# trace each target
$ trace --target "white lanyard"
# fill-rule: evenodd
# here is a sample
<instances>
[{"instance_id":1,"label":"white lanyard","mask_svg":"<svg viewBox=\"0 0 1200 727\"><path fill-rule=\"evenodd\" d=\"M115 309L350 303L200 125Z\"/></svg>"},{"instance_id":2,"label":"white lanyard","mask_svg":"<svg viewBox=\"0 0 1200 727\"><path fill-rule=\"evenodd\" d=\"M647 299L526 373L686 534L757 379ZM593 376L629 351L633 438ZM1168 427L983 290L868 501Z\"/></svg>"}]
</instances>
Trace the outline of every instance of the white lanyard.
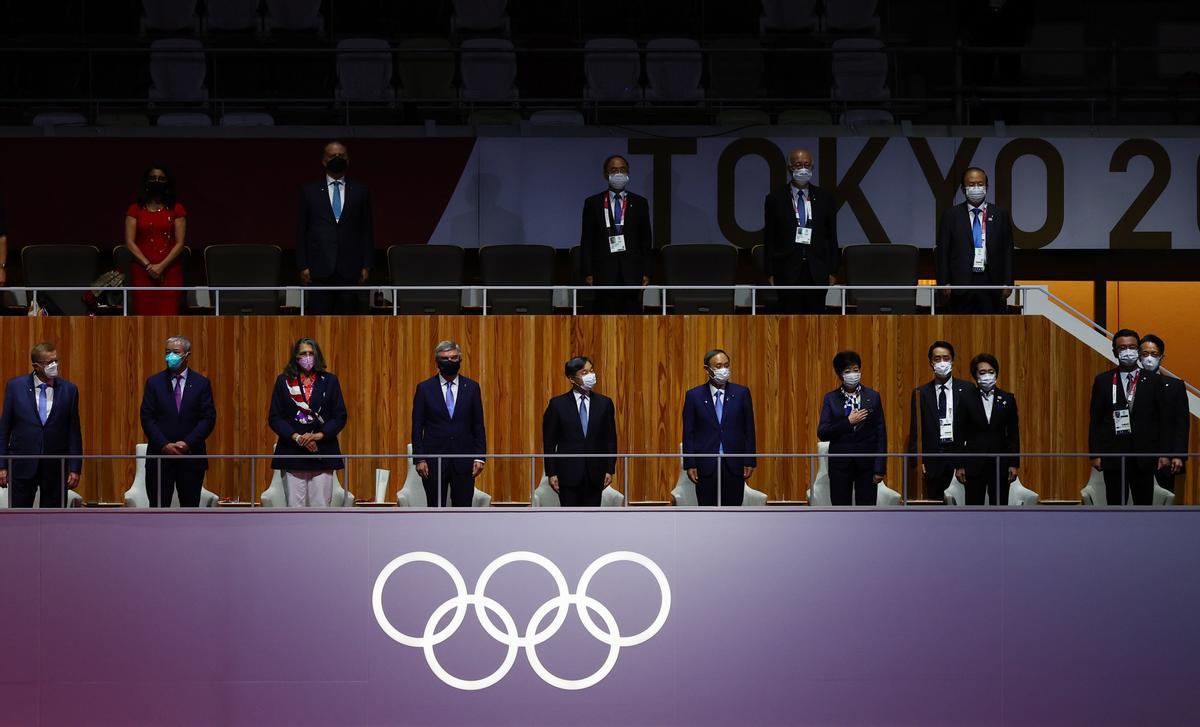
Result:
<instances>
[{"instance_id":1,"label":"white lanyard","mask_svg":"<svg viewBox=\"0 0 1200 727\"><path fill-rule=\"evenodd\" d=\"M793 206L798 228L800 225L800 217L799 208L797 200L802 198L804 203L805 217L805 224L811 226L812 222L812 211L811 202L803 193L803 191L797 191L792 198Z\"/></svg>"},{"instance_id":2,"label":"white lanyard","mask_svg":"<svg viewBox=\"0 0 1200 727\"><path fill-rule=\"evenodd\" d=\"M610 228L614 227L610 214L610 196L608 192L605 192L604 205L604 210L606 227ZM622 227L624 226L626 219L628 198L620 196L622 213L622 221L620 225Z\"/></svg>"}]
</instances>

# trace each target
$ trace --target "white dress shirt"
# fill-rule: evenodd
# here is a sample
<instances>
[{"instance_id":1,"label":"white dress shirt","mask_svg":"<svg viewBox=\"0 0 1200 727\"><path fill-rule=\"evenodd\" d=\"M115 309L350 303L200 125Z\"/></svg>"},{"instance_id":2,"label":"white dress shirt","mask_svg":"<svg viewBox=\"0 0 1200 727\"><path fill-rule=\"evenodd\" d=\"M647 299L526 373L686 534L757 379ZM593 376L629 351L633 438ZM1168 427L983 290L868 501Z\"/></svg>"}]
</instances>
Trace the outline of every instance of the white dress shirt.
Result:
<instances>
[{"instance_id":1,"label":"white dress shirt","mask_svg":"<svg viewBox=\"0 0 1200 727\"><path fill-rule=\"evenodd\" d=\"M980 392L983 405L987 421L990 423L995 399L995 390L985 391L981 389Z\"/></svg>"}]
</instances>

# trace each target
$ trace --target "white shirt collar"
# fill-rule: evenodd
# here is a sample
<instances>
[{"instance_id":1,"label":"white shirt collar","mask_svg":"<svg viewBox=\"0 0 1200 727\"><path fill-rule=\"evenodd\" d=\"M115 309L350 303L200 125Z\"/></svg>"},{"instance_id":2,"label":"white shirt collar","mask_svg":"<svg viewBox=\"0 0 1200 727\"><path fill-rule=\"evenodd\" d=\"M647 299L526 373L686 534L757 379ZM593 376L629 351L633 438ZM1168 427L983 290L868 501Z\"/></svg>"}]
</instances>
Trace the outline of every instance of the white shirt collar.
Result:
<instances>
[{"instance_id":1,"label":"white shirt collar","mask_svg":"<svg viewBox=\"0 0 1200 727\"><path fill-rule=\"evenodd\" d=\"M591 392L584 392L577 388L573 387L572 392L578 405L580 400L586 398L590 403L590 398Z\"/></svg>"},{"instance_id":2,"label":"white shirt collar","mask_svg":"<svg viewBox=\"0 0 1200 727\"><path fill-rule=\"evenodd\" d=\"M31 373L31 377L33 384L33 388L36 389L42 384L45 383L48 389L54 388L54 384L52 380L45 382L38 378L37 373Z\"/></svg>"},{"instance_id":3,"label":"white shirt collar","mask_svg":"<svg viewBox=\"0 0 1200 727\"><path fill-rule=\"evenodd\" d=\"M186 366L177 372L172 372L168 370L169 377L173 379L174 377L179 376L185 382L188 375L189 370Z\"/></svg>"},{"instance_id":4,"label":"white shirt collar","mask_svg":"<svg viewBox=\"0 0 1200 727\"><path fill-rule=\"evenodd\" d=\"M335 179L327 174L326 177L326 186L328 187L332 186L334 182L341 182L343 188L345 187L346 179L344 176L340 179Z\"/></svg>"},{"instance_id":5,"label":"white shirt collar","mask_svg":"<svg viewBox=\"0 0 1200 727\"><path fill-rule=\"evenodd\" d=\"M967 202L967 208L969 212L971 212L978 209L979 210L986 212L987 203L985 199L984 201L977 206L971 205L971 203Z\"/></svg>"},{"instance_id":6,"label":"white shirt collar","mask_svg":"<svg viewBox=\"0 0 1200 727\"><path fill-rule=\"evenodd\" d=\"M445 377L440 374L438 375L440 387L443 388L449 383L456 389L458 385L459 376L457 374L452 380L446 380Z\"/></svg>"},{"instance_id":7,"label":"white shirt collar","mask_svg":"<svg viewBox=\"0 0 1200 727\"><path fill-rule=\"evenodd\" d=\"M713 385L710 380L709 386L710 392L710 397L714 400L716 399L716 395L718 391L722 392L722 397L727 400L728 396L727 389L727 384L725 388L719 388Z\"/></svg>"}]
</instances>

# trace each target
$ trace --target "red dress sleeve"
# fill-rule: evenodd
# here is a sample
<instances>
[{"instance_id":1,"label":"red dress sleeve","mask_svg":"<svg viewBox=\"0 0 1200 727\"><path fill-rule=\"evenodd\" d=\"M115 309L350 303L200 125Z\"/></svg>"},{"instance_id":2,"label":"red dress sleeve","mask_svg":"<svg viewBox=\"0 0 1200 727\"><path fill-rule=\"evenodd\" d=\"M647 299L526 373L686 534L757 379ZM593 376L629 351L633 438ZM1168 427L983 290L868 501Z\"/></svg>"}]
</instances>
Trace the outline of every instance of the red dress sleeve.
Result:
<instances>
[{"instance_id":1,"label":"red dress sleeve","mask_svg":"<svg viewBox=\"0 0 1200 727\"><path fill-rule=\"evenodd\" d=\"M136 203L131 203L127 209L126 215L130 217L139 218L140 206Z\"/></svg>"},{"instance_id":2,"label":"red dress sleeve","mask_svg":"<svg viewBox=\"0 0 1200 727\"><path fill-rule=\"evenodd\" d=\"M177 218L183 218L187 217L187 212L185 208L182 204L177 202L174 207L172 211L172 217Z\"/></svg>"}]
</instances>

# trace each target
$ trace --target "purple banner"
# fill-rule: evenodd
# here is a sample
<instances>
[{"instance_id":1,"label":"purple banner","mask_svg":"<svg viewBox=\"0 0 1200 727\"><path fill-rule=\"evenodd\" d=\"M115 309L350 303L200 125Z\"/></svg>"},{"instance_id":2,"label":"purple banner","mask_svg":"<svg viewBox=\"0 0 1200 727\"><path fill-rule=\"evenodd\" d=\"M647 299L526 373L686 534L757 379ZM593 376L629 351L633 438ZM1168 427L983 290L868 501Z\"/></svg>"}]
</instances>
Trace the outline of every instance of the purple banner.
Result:
<instances>
[{"instance_id":1,"label":"purple banner","mask_svg":"<svg viewBox=\"0 0 1200 727\"><path fill-rule=\"evenodd\" d=\"M1190 722L1196 713L1192 687L1200 659L1200 568L1200 511L1185 509L1115 512L1042 508L997 510L715 511L265 512L0 512L0 592L5 614L0 640L0 724L496 725L1165 724Z\"/></svg>"}]
</instances>

